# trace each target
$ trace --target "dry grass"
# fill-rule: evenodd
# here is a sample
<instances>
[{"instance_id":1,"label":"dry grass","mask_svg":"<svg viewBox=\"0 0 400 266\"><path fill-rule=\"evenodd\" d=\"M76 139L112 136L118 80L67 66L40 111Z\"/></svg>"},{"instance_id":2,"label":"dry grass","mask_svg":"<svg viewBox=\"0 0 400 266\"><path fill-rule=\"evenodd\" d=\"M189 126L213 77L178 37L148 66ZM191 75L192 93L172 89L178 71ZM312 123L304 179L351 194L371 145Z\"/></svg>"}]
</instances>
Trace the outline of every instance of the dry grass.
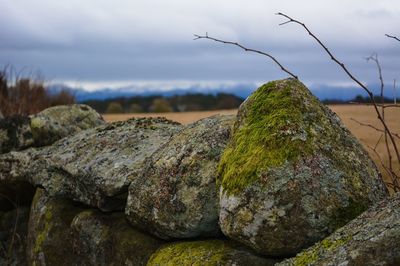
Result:
<instances>
[{"instance_id":1,"label":"dry grass","mask_svg":"<svg viewBox=\"0 0 400 266\"><path fill-rule=\"evenodd\" d=\"M387 176L383 170L379 158L367 147L369 146L374 147L381 135L381 133L369 127L361 126L351 119L356 119L357 121L375 126L378 128L382 128L377 118L372 106L362 105L331 105L330 108L337 113L347 127L359 140L370 154L387 180ZM195 112L171 113L133 114L111 114L103 115L104 119L109 122L125 120L134 117L152 117L163 116L171 120L179 122L183 124L187 124L198 120L207 117L217 114L236 114L236 110L221 110L217 111L203 111ZM386 108L386 115L388 126L396 133L400 133L400 108ZM385 164L388 164L388 158L385 147L383 137L375 150L380 154L380 155ZM395 169L399 167L398 162L393 165ZM399 143L400 147L400 140L396 139Z\"/></svg>"}]
</instances>

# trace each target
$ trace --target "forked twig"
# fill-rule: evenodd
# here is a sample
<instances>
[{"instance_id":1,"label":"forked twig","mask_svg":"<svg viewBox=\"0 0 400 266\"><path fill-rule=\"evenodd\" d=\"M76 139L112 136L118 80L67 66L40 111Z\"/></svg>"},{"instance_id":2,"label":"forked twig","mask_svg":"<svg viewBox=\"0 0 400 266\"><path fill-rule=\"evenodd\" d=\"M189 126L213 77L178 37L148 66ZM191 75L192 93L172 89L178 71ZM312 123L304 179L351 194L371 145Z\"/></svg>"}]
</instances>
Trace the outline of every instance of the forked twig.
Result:
<instances>
[{"instance_id":1,"label":"forked twig","mask_svg":"<svg viewBox=\"0 0 400 266\"><path fill-rule=\"evenodd\" d=\"M246 47L239 43L235 42L227 41L208 36L207 32L206 35L199 35L195 34L194 36L195 36L194 40L203 39L208 39L217 42L236 46L242 49L247 52L253 52L270 58L276 64L280 67L280 69L296 79L298 79L298 76L297 76L291 72L280 63L276 58L269 54L265 52L258 50Z\"/></svg>"}]
</instances>

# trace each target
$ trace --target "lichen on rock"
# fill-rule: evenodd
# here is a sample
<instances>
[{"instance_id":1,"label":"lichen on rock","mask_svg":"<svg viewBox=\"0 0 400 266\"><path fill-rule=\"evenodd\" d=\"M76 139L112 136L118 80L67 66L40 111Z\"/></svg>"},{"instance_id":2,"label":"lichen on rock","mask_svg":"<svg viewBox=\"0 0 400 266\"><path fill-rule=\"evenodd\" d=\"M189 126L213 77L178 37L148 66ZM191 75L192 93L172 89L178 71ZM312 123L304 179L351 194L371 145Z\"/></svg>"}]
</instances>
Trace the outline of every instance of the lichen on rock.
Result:
<instances>
[{"instance_id":1,"label":"lichen on rock","mask_svg":"<svg viewBox=\"0 0 400 266\"><path fill-rule=\"evenodd\" d=\"M80 131L95 127L105 123L101 115L89 106L81 104L75 104L71 105L64 105L48 108L37 114L31 116L30 126L34 141L36 146L43 146L48 145L62 138L76 133Z\"/></svg>"},{"instance_id":2,"label":"lichen on rock","mask_svg":"<svg viewBox=\"0 0 400 266\"><path fill-rule=\"evenodd\" d=\"M281 256L292 255L323 238L358 215L374 202L387 196L388 192L381 179L376 167L366 152L333 112L318 101L302 83L294 79L288 79L266 83L255 92L240 106L232 137L221 159L219 166L220 202L220 225L226 235L251 247L258 252L266 255Z\"/></svg>"},{"instance_id":3,"label":"lichen on rock","mask_svg":"<svg viewBox=\"0 0 400 266\"><path fill-rule=\"evenodd\" d=\"M142 170L133 180L129 189L129 195L126 208L126 214L128 219L133 225L165 239L172 238L188 238L200 236L215 236L221 233L218 224L218 194L215 181L218 161L228 140L234 120L232 116L224 116L219 115L200 120L183 128L180 132L175 135L164 145L159 148L146 162Z\"/></svg>"},{"instance_id":4,"label":"lichen on rock","mask_svg":"<svg viewBox=\"0 0 400 266\"><path fill-rule=\"evenodd\" d=\"M33 175L32 180L35 184L43 186L51 196L63 196L106 211L120 210L124 209L129 185L132 180L141 169L144 161L149 156L159 147L170 139L170 137L181 129L180 124L161 118L145 118L107 124L91 129L82 131L72 136L63 139L50 146L41 149L35 154L33 166L36 169L44 169L40 175Z\"/></svg>"}]
</instances>

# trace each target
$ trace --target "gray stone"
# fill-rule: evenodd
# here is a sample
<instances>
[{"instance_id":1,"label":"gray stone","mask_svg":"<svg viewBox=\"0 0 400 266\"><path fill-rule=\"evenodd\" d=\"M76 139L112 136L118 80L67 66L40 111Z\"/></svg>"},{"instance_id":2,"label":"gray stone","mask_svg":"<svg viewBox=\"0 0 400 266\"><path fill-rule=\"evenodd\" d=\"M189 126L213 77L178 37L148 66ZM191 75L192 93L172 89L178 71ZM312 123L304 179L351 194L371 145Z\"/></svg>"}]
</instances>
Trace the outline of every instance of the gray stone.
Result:
<instances>
[{"instance_id":1,"label":"gray stone","mask_svg":"<svg viewBox=\"0 0 400 266\"><path fill-rule=\"evenodd\" d=\"M129 184L137 176L137 172L141 170L143 162L159 147L168 141L173 134L180 130L181 126L174 122L161 118L155 119L136 119L104 125L93 129L82 131L70 137L62 139L51 146L46 147L37 152L33 158L34 166L31 167L41 174L32 174L32 182L45 188L51 196L60 196L70 198L88 205L99 208L105 211L122 210L125 206Z\"/></svg>"},{"instance_id":2,"label":"gray stone","mask_svg":"<svg viewBox=\"0 0 400 266\"><path fill-rule=\"evenodd\" d=\"M220 233L218 222L218 200L216 182L217 165L221 154L226 145L234 119L233 116L223 116L219 115L201 120L186 127L172 138L169 142L162 146L147 160L143 169L133 180L129 189L129 195L126 208L126 214L128 219L133 225L165 239L172 238L187 238L199 236L214 236Z\"/></svg>"},{"instance_id":3,"label":"gray stone","mask_svg":"<svg viewBox=\"0 0 400 266\"><path fill-rule=\"evenodd\" d=\"M27 256L29 265L79 265L76 256L73 256L73 241L70 229L70 224L75 216L85 209L74 205L71 201L64 199L51 199L43 189L38 188L32 203L31 212L29 219L27 247Z\"/></svg>"},{"instance_id":4,"label":"gray stone","mask_svg":"<svg viewBox=\"0 0 400 266\"><path fill-rule=\"evenodd\" d=\"M0 153L6 153L12 151L25 149L34 145L34 141L31 130L30 125L30 118L26 116L14 115L0 120Z\"/></svg>"},{"instance_id":5,"label":"gray stone","mask_svg":"<svg viewBox=\"0 0 400 266\"><path fill-rule=\"evenodd\" d=\"M30 172L34 169L31 169L33 149L29 149L22 152L11 152L4 154L0 154L0 211L4 211L14 209L16 205L21 206L29 206L35 191L34 187L30 183Z\"/></svg>"},{"instance_id":6,"label":"gray stone","mask_svg":"<svg viewBox=\"0 0 400 266\"><path fill-rule=\"evenodd\" d=\"M74 256L80 258L80 265L139 265L146 265L149 258L164 242L156 238L138 231L131 227L126 221L124 213L121 212L106 214L93 210L88 210L81 213L74 218L71 224L71 229L73 236Z\"/></svg>"},{"instance_id":7,"label":"gray stone","mask_svg":"<svg viewBox=\"0 0 400 266\"><path fill-rule=\"evenodd\" d=\"M229 237L247 245L259 253L272 256L290 256L322 239L357 216L373 203L388 196L387 190L376 167L364 149L343 125L337 115L318 101L302 83L293 79L269 82L262 86L241 105L231 140L224 152L219 165L221 186L220 193L220 216L219 220L223 233Z\"/></svg>"},{"instance_id":8,"label":"gray stone","mask_svg":"<svg viewBox=\"0 0 400 266\"><path fill-rule=\"evenodd\" d=\"M89 106L81 104L74 104L72 105L64 105L48 108L38 114L31 116L30 126L34 140L36 146L44 146L49 145L62 138L93 127L101 125L105 123L101 115Z\"/></svg>"},{"instance_id":9,"label":"gray stone","mask_svg":"<svg viewBox=\"0 0 400 266\"><path fill-rule=\"evenodd\" d=\"M286 260L278 265L282 266L287 265L366 265L400 265L400 192L393 197L379 202L370 209L343 227L334 232L333 234L310 248L300 253L294 258Z\"/></svg>"}]
</instances>

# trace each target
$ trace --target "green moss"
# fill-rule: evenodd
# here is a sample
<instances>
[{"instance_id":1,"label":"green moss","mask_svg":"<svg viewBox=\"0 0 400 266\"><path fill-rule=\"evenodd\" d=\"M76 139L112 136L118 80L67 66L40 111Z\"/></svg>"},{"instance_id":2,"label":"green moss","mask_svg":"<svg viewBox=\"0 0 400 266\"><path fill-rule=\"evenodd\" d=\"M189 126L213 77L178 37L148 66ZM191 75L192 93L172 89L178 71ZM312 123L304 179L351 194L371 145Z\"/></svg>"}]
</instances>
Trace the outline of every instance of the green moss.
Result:
<instances>
[{"instance_id":1,"label":"green moss","mask_svg":"<svg viewBox=\"0 0 400 266\"><path fill-rule=\"evenodd\" d=\"M301 155L307 155L312 153L310 127L310 117L306 117L302 112L310 106L318 106L317 102L306 103L302 102L305 98L313 100L308 91L300 82L291 79L283 81L274 81L262 86L254 93L249 98L245 105L245 114L241 123L234 133L230 142L222 155L218 169L223 189L230 194L234 194L246 187L260 177L262 173L266 173L269 168L283 165L286 162L297 158ZM318 124L319 115L314 118Z\"/></svg>"},{"instance_id":2,"label":"green moss","mask_svg":"<svg viewBox=\"0 0 400 266\"><path fill-rule=\"evenodd\" d=\"M355 218L363 212L368 208L368 205L362 202L355 201L351 197L347 206L336 209L331 218L329 226L332 231L343 226Z\"/></svg>"},{"instance_id":3,"label":"green moss","mask_svg":"<svg viewBox=\"0 0 400 266\"><path fill-rule=\"evenodd\" d=\"M52 217L53 219L52 209L50 208L46 208L46 211L44 215L44 219L43 224L44 224L43 229L38 232L36 238L34 248L34 253L38 254L38 253L42 251L42 246L46 239L52 227Z\"/></svg>"},{"instance_id":4,"label":"green moss","mask_svg":"<svg viewBox=\"0 0 400 266\"><path fill-rule=\"evenodd\" d=\"M184 242L173 244L160 248L157 252L153 254L147 264L149 266L164 265L162 266L185 265L190 265L194 266L199 265L220 265L224 260L227 255L231 249L227 244L220 240L209 240L211 241L206 241Z\"/></svg>"},{"instance_id":5,"label":"green moss","mask_svg":"<svg viewBox=\"0 0 400 266\"><path fill-rule=\"evenodd\" d=\"M345 245L351 238L350 236L346 236L339 239L331 240L333 239L325 239L320 242L316 244L311 248L297 255L294 259L294 265L297 266L302 266L311 265L316 262L319 258L320 254L335 250L341 246Z\"/></svg>"}]
</instances>

